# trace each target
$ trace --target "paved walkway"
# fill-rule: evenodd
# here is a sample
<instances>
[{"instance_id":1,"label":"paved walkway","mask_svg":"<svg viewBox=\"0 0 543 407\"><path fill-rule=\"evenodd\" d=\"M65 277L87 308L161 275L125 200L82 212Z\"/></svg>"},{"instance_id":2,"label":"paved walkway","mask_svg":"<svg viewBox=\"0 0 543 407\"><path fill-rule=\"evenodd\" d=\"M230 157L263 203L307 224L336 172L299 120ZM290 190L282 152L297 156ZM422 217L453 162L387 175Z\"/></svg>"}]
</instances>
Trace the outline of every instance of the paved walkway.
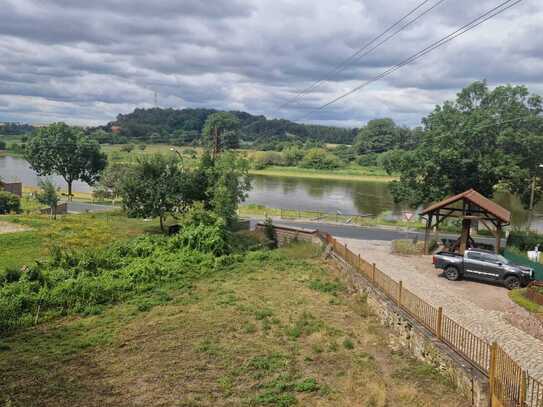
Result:
<instances>
[{"instance_id":1,"label":"paved walkway","mask_svg":"<svg viewBox=\"0 0 543 407\"><path fill-rule=\"evenodd\" d=\"M445 290L440 280L437 273L425 275L420 273L410 261L409 257L390 255L390 242L384 242L339 238L337 239L345 243L353 252L359 254L367 261L376 263L379 269L397 281L402 280L405 287L435 307L442 306L445 314L473 333L489 342L497 341L504 350L535 378L543 382L543 342L515 327L507 321L506 314L502 311L489 309L488 305L483 307L451 290ZM497 288L480 284L481 287Z\"/></svg>"}]
</instances>

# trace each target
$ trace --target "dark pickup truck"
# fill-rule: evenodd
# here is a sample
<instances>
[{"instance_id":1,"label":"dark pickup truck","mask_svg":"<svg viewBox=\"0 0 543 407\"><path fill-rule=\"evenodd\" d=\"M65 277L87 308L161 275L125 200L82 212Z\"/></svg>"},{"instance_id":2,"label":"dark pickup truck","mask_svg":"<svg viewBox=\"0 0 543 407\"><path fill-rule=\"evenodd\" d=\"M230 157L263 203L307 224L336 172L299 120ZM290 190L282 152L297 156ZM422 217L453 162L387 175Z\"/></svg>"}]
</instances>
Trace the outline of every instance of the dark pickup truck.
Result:
<instances>
[{"instance_id":1,"label":"dark pickup truck","mask_svg":"<svg viewBox=\"0 0 543 407\"><path fill-rule=\"evenodd\" d=\"M511 289L522 287L528 285L534 278L534 271L530 268L518 265L512 263L504 257L482 249L470 249L465 252L464 256L456 253L444 252L439 252L433 256L433 263L436 268L444 270L445 277L453 282L464 276L485 281L498 282L503 284L506 288Z\"/></svg>"}]
</instances>

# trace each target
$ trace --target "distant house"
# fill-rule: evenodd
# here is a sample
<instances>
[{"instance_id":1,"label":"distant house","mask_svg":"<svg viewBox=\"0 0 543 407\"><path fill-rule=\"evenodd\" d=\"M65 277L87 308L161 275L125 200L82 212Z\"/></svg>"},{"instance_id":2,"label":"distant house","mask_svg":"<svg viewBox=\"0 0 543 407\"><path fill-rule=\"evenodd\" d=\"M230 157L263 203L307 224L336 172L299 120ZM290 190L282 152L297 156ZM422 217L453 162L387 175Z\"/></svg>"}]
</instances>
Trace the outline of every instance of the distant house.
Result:
<instances>
[{"instance_id":1,"label":"distant house","mask_svg":"<svg viewBox=\"0 0 543 407\"><path fill-rule=\"evenodd\" d=\"M22 183L20 182L11 183L7 183L0 181L0 190L4 190L20 197L22 197Z\"/></svg>"},{"instance_id":2,"label":"distant house","mask_svg":"<svg viewBox=\"0 0 543 407\"><path fill-rule=\"evenodd\" d=\"M115 134L117 134L121 132L122 128L119 126L112 126L111 128L111 132Z\"/></svg>"}]
</instances>

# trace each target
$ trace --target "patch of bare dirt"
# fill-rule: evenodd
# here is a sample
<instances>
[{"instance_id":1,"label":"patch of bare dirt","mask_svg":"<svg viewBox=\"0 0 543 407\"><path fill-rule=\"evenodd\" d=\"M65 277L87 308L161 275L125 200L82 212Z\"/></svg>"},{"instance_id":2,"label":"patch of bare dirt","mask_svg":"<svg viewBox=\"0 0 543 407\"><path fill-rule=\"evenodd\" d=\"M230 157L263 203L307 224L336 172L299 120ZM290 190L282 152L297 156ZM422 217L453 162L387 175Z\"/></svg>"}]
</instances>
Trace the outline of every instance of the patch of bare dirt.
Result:
<instances>
[{"instance_id":1,"label":"patch of bare dirt","mask_svg":"<svg viewBox=\"0 0 543 407\"><path fill-rule=\"evenodd\" d=\"M31 230L31 228L12 223L3 221L0 221L0 234L11 233L21 232Z\"/></svg>"}]
</instances>

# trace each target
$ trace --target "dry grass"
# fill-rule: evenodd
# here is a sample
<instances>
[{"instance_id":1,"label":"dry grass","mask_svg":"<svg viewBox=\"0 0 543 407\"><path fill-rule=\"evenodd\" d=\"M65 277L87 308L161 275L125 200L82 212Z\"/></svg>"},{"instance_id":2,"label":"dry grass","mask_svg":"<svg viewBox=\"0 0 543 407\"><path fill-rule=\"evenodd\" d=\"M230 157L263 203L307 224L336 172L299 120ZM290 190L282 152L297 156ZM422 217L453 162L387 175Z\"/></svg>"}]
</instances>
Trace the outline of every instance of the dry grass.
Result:
<instances>
[{"instance_id":1,"label":"dry grass","mask_svg":"<svg viewBox=\"0 0 543 407\"><path fill-rule=\"evenodd\" d=\"M406 255L419 255L423 254L424 250L424 241L417 241L415 244L412 240L406 239L401 239L399 240L394 240L392 243L392 253Z\"/></svg>"},{"instance_id":2,"label":"dry grass","mask_svg":"<svg viewBox=\"0 0 543 407\"><path fill-rule=\"evenodd\" d=\"M14 405L35 406L256 406L260 405L277 406L467 406L468 402L460 398L439 374L427 366L389 350L386 345L388 333L369 312L362 297L348 293L338 276L331 273L312 246L299 245L267 254L251 256L235 269L217 274L196 282L190 290L171 289L172 301L142 314L134 304L119 305L98 316L70 319L24 332L0 342L0 404L3 396Z\"/></svg>"},{"instance_id":3,"label":"dry grass","mask_svg":"<svg viewBox=\"0 0 543 407\"><path fill-rule=\"evenodd\" d=\"M0 234L10 233L14 233L31 230L29 229L31 228L19 225L9 222L0 221Z\"/></svg>"}]
</instances>

